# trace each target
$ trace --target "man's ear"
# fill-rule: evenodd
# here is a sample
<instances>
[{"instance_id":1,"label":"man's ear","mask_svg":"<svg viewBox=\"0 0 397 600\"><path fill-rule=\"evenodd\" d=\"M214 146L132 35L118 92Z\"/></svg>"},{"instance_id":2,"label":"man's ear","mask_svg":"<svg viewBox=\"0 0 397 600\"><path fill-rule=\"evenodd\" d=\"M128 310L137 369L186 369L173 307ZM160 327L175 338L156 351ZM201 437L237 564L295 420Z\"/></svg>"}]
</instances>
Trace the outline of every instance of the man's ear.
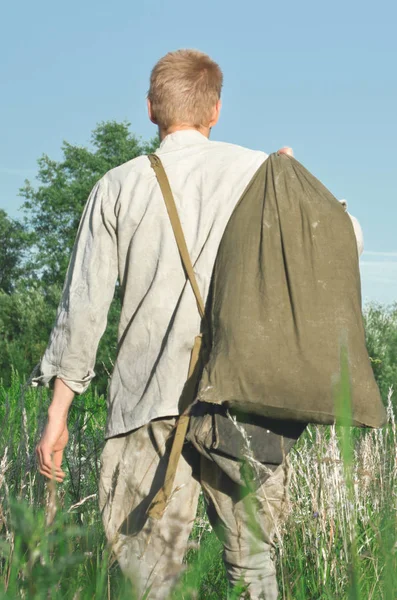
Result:
<instances>
[{"instance_id":1,"label":"man's ear","mask_svg":"<svg viewBox=\"0 0 397 600\"><path fill-rule=\"evenodd\" d=\"M157 125L157 121L153 113L152 106L152 104L149 98L147 98L147 103L148 115L150 120L153 124Z\"/></svg>"},{"instance_id":2,"label":"man's ear","mask_svg":"<svg viewBox=\"0 0 397 600\"><path fill-rule=\"evenodd\" d=\"M216 125L219 119L222 103L220 99L219 99L216 104L213 110L211 121L210 120L209 127L211 128Z\"/></svg>"}]
</instances>

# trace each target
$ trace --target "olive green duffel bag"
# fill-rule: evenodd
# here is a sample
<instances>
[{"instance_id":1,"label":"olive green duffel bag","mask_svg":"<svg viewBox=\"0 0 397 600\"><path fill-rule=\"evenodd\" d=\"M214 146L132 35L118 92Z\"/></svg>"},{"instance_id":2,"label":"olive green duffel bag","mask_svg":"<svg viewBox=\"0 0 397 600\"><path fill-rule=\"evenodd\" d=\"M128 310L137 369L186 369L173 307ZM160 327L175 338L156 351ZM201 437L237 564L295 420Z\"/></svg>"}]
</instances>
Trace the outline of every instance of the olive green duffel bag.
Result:
<instances>
[{"instance_id":1,"label":"olive green duffel bag","mask_svg":"<svg viewBox=\"0 0 397 600\"><path fill-rule=\"evenodd\" d=\"M209 349L209 358L205 365L197 396L199 401L224 405L247 414L255 414L270 418L315 423L329 424L339 420L360 426L381 427L385 422L386 416L367 352L361 309L361 290L357 245L351 221L343 207L325 187L296 160L285 155L272 154L260 167L234 210L223 236L215 263L204 342ZM346 373L342 378L341 356L346 356Z\"/></svg>"}]
</instances>

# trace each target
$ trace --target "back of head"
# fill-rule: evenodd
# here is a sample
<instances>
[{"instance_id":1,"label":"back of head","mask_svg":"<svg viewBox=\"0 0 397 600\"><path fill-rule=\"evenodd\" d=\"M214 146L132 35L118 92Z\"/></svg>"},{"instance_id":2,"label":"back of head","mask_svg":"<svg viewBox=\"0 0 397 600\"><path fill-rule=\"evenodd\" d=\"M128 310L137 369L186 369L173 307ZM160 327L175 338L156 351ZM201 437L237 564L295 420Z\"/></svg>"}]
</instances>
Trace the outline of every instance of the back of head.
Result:
<instances>
[{"instance_id":1,"label":"back of head","mask_svg":"<svg viewBox=\"0 0 397 600\"><path fill-rule=\"evenodd\" d=\"M148 98L151 104L152 118L159 127L166 130L175 125L181 125L199 128L208 125L211 120L214 109L220 98L223 76L220 67L207 55L196 50L184 49L169 53L159 60L151 72L150 83Z\"/></svg>"}]
</instances>

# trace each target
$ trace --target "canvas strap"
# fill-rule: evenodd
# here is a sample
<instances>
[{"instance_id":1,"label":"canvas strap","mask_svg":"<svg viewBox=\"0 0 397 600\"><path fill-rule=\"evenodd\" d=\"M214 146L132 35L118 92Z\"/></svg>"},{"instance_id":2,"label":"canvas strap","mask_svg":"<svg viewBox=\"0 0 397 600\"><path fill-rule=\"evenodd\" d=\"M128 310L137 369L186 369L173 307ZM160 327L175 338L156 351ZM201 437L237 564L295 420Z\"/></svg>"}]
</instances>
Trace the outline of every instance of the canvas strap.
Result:
<instances>
[{"instance_id":1,"label":"canvas strap","mask_svg":"<svg viewBox=\"0 0 397 600\"><path fill-rule=\"evenodd\" d=\"M161 518L166 508L171 496L178 464L182 451L189 424L189 415L187 411L193 401L199 375L199 359L202 339L200 334L195 339L190 361L187 381L184 387L180 403L182 411L181 415L178 419L173 440L163 486L156 495L151 503L147 512L148 516L157 519ZM148 157L156 175L165 203L176 241L184 270L194 293L199 313L203 320L204 314L204 303L197 283L177 209L168 178L161 161L157 155L151 153Z\"/></svg>"},{"instance_id":2,"label":"canvas strap","mask_svg":"<svg viewBox=\"0 0 397 600\"><path fill-rule=\"evenodd\" d=\"M195 296L199 313L202 319L204 316L204 305L194 272L183 231L168 178L160 159L156 154L150 154L149 159L154 170L164 198L165 203L176 241L185 273L189 281Z\"/></svg>"}]
</instances>

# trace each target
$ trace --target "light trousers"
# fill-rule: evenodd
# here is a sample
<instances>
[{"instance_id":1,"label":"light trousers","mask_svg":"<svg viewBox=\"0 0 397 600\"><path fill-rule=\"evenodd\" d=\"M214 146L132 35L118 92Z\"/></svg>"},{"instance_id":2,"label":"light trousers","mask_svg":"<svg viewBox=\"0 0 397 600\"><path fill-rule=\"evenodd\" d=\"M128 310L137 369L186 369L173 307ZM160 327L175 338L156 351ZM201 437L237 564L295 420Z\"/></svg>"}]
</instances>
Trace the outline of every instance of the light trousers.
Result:
<instances>
[{"instance_id":1,"label":"light trousers","mask_svg":"<svg viewBox=\"0 0 397 600\"><path fill-rule=\"evenodd\" d=\"M183 568L183 560L189 537L195 518L201 485L206 501L209 520L224 548L223 556L228 579L232 587L243 582L248 586L248 595L253 600L277 600L278 594L275 568L271 555L273 543L285 497L285 475L282 465L253 493L236 484L214 463L199 455L188 445L179 462L172 496L161 520L149 519L146 514L152 499L163 484L175 418L156 420L123 436L109 439L106 443L101 458L101 473L99 494L100 506L106 535L123 572L131 581L139 599L144 597L150 600L164 600L168 598ZM195 473L195 463L199 465L199 474Z\"/></svg>"}]
</instances>

